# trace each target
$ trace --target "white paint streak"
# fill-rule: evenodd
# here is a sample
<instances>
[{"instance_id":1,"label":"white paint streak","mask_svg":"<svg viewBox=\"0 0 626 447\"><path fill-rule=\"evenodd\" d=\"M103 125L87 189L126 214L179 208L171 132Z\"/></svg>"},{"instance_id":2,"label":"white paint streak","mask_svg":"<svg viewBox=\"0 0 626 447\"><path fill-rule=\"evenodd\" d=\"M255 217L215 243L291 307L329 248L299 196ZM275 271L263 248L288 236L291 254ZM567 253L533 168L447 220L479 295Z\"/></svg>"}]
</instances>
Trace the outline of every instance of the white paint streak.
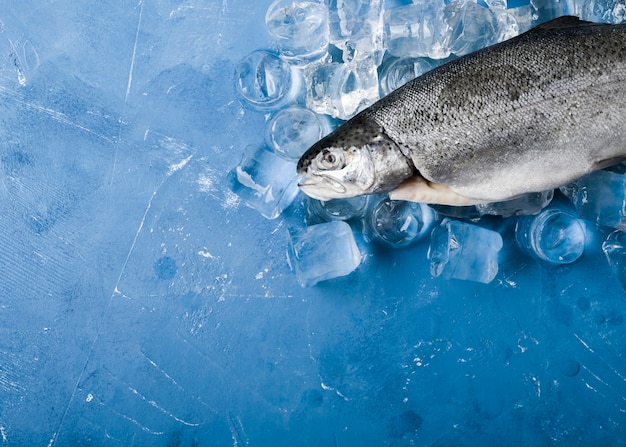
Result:
<instances>
[{"instance_id":1,"label":"white paint streak","mask_svg":"<svg viewBox=\"0 0 626 447\"><path fill-rule=\"evenodd\" d=\"M170 165L167 176L168 175L169 176L183 168L193 157L193 155L189 156L178 163L177 163Z\"/></svg>"},{"instance_id":2,"label":"white paint streak","mask_svg":"<svg viewBox=\"0 0 626 447\"><path fill-rule=\"evenodd\" d=\"M197 254L205 258L211 259L214 260L219 260L219 258L213 255L207 250L199 250Z\"/></svg>"}]
</instances>

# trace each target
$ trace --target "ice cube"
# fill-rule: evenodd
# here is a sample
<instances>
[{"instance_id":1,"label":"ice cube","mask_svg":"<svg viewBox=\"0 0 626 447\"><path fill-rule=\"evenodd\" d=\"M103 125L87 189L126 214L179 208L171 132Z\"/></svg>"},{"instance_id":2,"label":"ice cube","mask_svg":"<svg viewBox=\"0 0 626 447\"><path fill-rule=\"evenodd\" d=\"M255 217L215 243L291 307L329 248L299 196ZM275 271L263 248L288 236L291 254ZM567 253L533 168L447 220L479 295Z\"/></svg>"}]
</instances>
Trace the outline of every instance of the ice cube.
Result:
<instances>
[{"instance_id":1,"label":"ice cube","mask_svg":"<svg viewBox=\"0 0 626 447\"><path fill-rule=\"evenodd\" d=\"M281 110L268 121L266 128L266 141L269 147L273 149L276 154L283 158L293 161L297 161L304 152L313 144L331 131L331 124L329 118L325 115L319 115L305 108L295 106Z\"/></svg>"},{"instance_id":2,"label":"ice cube","mask_svg":"<svg viewBox=\"0 0 626 447\"><path fill-rule=\"evenodd\" d=\"M514 24L508 23L508 19L503 24L503 21L499 19L501 29L499 40L502 40L507 34L506 26L509 26L513 27L511 31L510 37L520 34L532 28L534 15L530 3L526 0L514 4L514 6L509 6L506 12L514 22Z\"/></svg>"},{"instance_id":3,"label":"ice cube","mask_svg":"<svg viewBox=\"0 0 626 447\"><path fill-rule=\"evenodd\" d=\"M521 216L516 225L515 235L517 244L528 254L543 261L554 264L564 264L574 262L583 254L585 246L585 230L583 225L574 215L558 209L548 209L535 216Z\"/></svg>"},{"instance_id":4,"label":"ice cube","mask_svg":"<svg viewBox=\"0 0 626 447\"><path fill-rule=\"evenodd\" d=\"M336 220L341 220L346 221L355 218L360 217L364 214L368 201L367 196L359 196L341 199L334 199L326 201L320 201L307 196L304 200L305 212L305 220L309 225Z\"/></svg>"},{"instance_id":5,"label":"ice cube","mask_svg":"<svg viewBox=\"0 0 626 447\"><path fill-rule=\"evenodd\" d=\"M443 0L416 0L413 4L385 10L383 22L385 47L389 54L400 57L429 57L435 59L441 59L449 56L450 52L446 46L445 25L442 12L444 5Z\"/></svg>"},{"instance_id":6,"label":"ice cube","mask_svg":"<svg viewBox=\"0 0 626 447\"><path fill-rule=\"evenodd\" d=\"M430 207L440 216L445 216L454 218L459 219L477 219L481 217L481 213L477 209L475 205L469 206L453 206L445 205L431 204Z\"/></svg>"},{"instance_id":7,"label":"ice cube","mask_svg":"<svg viewBox=\"0 0 626 447\"><path fill-rule=\"evenodd\" d=\"M407 246L419 240L429 232L435 219L435 212L425 204L411 202L391 200L386 195L375 200L368 208L365 218L364 230L366 239L370 241L375 240L383 242L394 247L402 247Z\"/></svg>"},{"instance_id":8,"label":"ice cube","mask_svg":"<svg viewBox=\"0 0 626 447\"><path fill-rule=\"evenodd\" d=\"M539 212L544 208L549 205L553 198L554 190L544 191L545 192L529 193L508 201L482 204L476 205L476 208L481 215L497 215L505 217L509 217L513 215L522 215L535 214Z\"/></svg>"},{"instance_id":9,"label":"ice cube","mask_svg":"<svg viewBox=\"0 0 626 447\"><path fill-rule=\"evenodd\" d=\"M433 277L442 277L446 279L454 279L467 280L485 283L491 282L498 272L498 254L503 245L502 238L499 233L474 225L445 218L432 232L428 256L431 262L430 271Z\"/></svg>"},{"instance_id":10,"label":"ice cube","mask_svg":"<svg viewBox=\"0 0 626 447\"><path fill-rule=\"evenodd\" d=\"M484 0L484 2L493 13L495 16L498 23L499 34L497 40L499 42L509 39L516 36L520 33L520 26L517 19L518 19L519 12L516 6L508 5L506 0ZM527 6L528 16L530 17L530 8ZM530 25L530 19L528 17L529 27ZM529 5L527 0L525 5ZM520 16L521 19L524 16Z\"/></svg>"},{"instance_id":11,"label":"ice cube","mask_svg":"<svg viewBox=\"0 0 626 447\"><path fill-rule=\"evenodd\" d=\"M327 0L329 8L330 42L342 51L344 62L349 62L372 58L377 66L381 63L383 54L382 23L382 0Z\"/></svg>"},{"instance_id":12,"label":"ice cube","mask_svg":"<svg viewBox=\"0 0 626 447\"><path fill-rule=\"evenodd\" d=\"M340 221L334 221L297 229L291 229L287 231L288 243L288 249L287 253L289 265L295 272L297 280L302 287L310 287L322 281L347 275L354 271L360 263L360 253L356 244L352 230L346 222Z\"/></svg>"},{"instance_id":13,"label":"ice cube","mask_svg":"<svg viewBox=\"0 0 626 447\"><path fill-rule=\"evenodd\" d=\"M429 59L421 58L388 58L380 68L379 84L382 95L386 95L410 81L432 69L433 65Z\"/></svg>"},{"instance_id":14,"label":"ice cube","mask_svg":"<svg viewBox=\"0 0 626 447\"><path fill-rule=\"evenodd\" d=\"M265 50L258 50L251 53L240 61L236 67L236 84L238 92L253 108L260 110L267 110L278 109L295 97L300 87L301 79L298 72L276 54Z\"/></svg>"},{"instance_id":15,"label":"ice cube","mask_svg":"<svg viewBox=\"0 0 626 447\"><path fill-rule=\"evenodd\" d=\"M326 5L318 1L275 0L270 6L267 11L265 20L268 31L275 41L282 57L295 63L302 64L321 58L327 53L329 42L328 9Z\"/></svg>"},{"instance_id":16,"label":"ice cube","mask_svg":"<svg viewBox=\"0 0 626 447\"><path fill-rule=\"evenodd\" d=\"M530 5L532 13L534 25L535 25L566 15L574 13L576 11L570 11L569 6L574 3L570 0L531 0Z\"/></svg>"},{"instance_id":17,"label":"ice cube","mask_svg":"<svg viewBox=\"0 0 626 447\"><path fill-rule=\"evenodd\" d=\"M619 231L614 231L607 238L602 245L602 249L614 274L617 278L622 286L623 289L626 290L626 233Z\"/></svg>"},{"instance_id":18,"label":"ice cube","mask_svg":"<svg viewBox=\"0 0 626 447\"><path fill-rule=\"evenodd\" d=\"M537 213L547 206L553 200L554 190L544 191L545 192L529 193L512 200L500 202L494 202L469 206L430 205L439 215L453 217L459 219L476 219L486 215L494 215L508 217L515 215L524 215Z\"/></svg>"},{"instance_id":19,"label":"ice cube","mask_svg":"<svg viewBox=\"0 0 626 447\"><path fill-rule=\"evenodd\" d=\"M597 224L622 230L626 230L626 175L603 170L594 172L560 188L563 193L571 200L579 217Z\"/></svg>"},{"instance_id":20,"label":"ice cube","mask_svg":"<svg viewBox=\"0 0 626 447\"><path fill-rule=\"evenodd\" d=\"M623 0L584 0L576 2L576 11L569 13L578 15L584 20L606 23L619 24L626 22L626 5Z\"/></svg>"},{"instance_id":21,"label":"ice cube","mask_svg":"<svg viewBox=\"0 0 626 447\"><path fill-rule=\"evenodd\" d=\"M306 102L308 108L320 114L326 114L339 119L347 120L364 108L374 103L379 97L377 65L372 57L364 60L353 61L349 63L312 64L304 70L304 75L307 93Z\"/></svg>"},{"instance_id":22,"label":"ice cube","mask_svg":"<svg viewBox=\"0 0 626 447\"><path fill-rule=\"evenodd\" d=\"M295 198L299 191L296 180L296 173L295 164L278 157L265 147L249 146L244 153L241 163L228 173L228 179L232 191L240 197L249 206L255 209L268 219L273 219L279 216L282 212Z\"/></svg>"},{"instance_id":23,"label":"ice cube","mask_svg":"<svg viewBox=\"0 0 626 447\"><path fill-rule=\"evenodd\" d=\"M443 14L450 31L446 40L446 46L450 52L458 56L467 54L498 42L499 33L498 22L492 10L484 7L470 0L454 0L445 6Z\"/></svg>"}]
</instances>

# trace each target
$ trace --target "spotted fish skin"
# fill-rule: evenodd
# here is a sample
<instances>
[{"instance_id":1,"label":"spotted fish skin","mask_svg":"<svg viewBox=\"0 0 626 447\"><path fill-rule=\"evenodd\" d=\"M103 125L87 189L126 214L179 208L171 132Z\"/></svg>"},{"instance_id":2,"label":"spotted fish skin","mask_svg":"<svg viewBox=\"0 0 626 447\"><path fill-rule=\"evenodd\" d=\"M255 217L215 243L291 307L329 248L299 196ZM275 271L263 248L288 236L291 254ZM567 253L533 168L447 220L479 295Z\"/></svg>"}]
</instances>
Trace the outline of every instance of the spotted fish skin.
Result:
<instances>
[{"instance_id":1,"label":"spotted fish skin","mask_svg":"<svg viewBox=\"0 0 626 447\"><path fill-rule=\"evenodd\" d=\"M574 17L562 17L512 39L450 62L410 82L365 110L363 114L380 126L411 160L419 173L430 182L445 184L462 196L491 201L505 200L524 193L555 188L593 171L624 160L626 152L626 25L608 25L583 22Z\"/></svg>"},{"instance_id":2,"label":"spotted fish skin","mask_svg":"<svg viewBox=\"0 0 626 447\"><path fill-rule=\"evenodd\" d=\"M298 165L298 172L306 178L314 178L323 172L311 161L331 144L373 151L377 144L360 142L370 126L388 147L395 146L407 159L414 169L403 174L426 185L436 185L462 200L451 199L448 204L491 202L507 200L525 193L548 190L565 184L588 173L626 160L626 25L597 24L581 21L575 17L562 17L537 27L517 37L446 63L406 84L363 111L307 151ZM377 190L392 190L398 186L397 175L392 182L377 177ZM344 188L332 197L358 194L358 188ZM334 184L345 182L338 170L332 172ZM307 190L314 193L316 185L309 181ZM361 187L361 194L373 192ZM359 135L359 141L353 141L352 135ZM324 191L328 198L334 193ZM438 203L436 196L431 203Z\"/></svg>"}]
</instances>

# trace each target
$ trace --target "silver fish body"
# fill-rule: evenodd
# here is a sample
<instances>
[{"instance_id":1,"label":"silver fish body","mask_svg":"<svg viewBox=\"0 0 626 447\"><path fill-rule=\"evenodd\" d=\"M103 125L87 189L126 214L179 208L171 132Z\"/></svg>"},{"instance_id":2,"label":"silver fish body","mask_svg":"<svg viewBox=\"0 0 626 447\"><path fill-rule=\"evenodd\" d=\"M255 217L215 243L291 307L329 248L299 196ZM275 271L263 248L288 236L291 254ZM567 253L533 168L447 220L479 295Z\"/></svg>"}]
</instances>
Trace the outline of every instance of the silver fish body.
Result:
<instances>
[{"instance_id":1,"label":"silver fish body","mask_svg":"<svg viewBox=\"0 0 626 447\"><path fill-rule=\"evenodd\" d=\"M305 193L323 199L394 190L402 180L411 177L402 197L431 203L466 204L507 200L523 194L556 188L586 174L626 159L626 25L608 25L583 22L573 17L563 17L547 23L508 41L484 49L447 63L413 80L366 109L308 150L298 163L298 172L304 179L301 187ZM413 167L412 171L395 159L388 162L379 156L378 163L387 164L386 168L349 165L352 158L327 169L318 162L331 151L346 150L376 152L378 142L383 142L388 152L399 151ZM345 172L372 171L375 178L367 187L346 186ZM446 190L444 196L410 195L411 191L424 185ZM333 178L319 195L320 178L325 175ZM396 172L395 176L383 178L382 171ZM363 136L372 137L365 142Z\"/></svg>"}]
</instances>

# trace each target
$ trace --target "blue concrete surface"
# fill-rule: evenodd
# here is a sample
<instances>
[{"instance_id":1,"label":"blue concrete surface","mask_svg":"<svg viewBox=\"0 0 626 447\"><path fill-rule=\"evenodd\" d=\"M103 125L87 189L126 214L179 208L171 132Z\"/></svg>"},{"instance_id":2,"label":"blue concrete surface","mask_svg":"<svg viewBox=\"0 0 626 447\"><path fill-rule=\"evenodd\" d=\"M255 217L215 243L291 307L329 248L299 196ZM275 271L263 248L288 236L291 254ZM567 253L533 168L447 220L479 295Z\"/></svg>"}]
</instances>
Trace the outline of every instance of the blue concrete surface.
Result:
<instances>
[{"instance_id":1,"label":"blue concrete surface","mask_svg":"<svg viewBox=\"0 0 626 447\"><path fill-rule=\"evenodd\" d=\"M262 21L270 0L127 0L94 2L24 0L18 4L4 1L0 15L0 446L402 446L417 445L618 446L626 444L626 295L612 274L599 247L609 230L596 230L582 259L571 265L548 267L521 255L514 245L511 224L495 218L486 223L502 232L504 244L499 274L490 285L430 278L426 256L427 240L405 249L391 250L359 242L365 260L354 274L303 290L286 264L286 228L304 224L300 199L279 219L267 220L241 203L228 189L225 174L237 164L246 146L263 140L264 114L247 109L236 95L233 78L235 63L254 49L272 47Z\"/></svg>"}]
</instances>

